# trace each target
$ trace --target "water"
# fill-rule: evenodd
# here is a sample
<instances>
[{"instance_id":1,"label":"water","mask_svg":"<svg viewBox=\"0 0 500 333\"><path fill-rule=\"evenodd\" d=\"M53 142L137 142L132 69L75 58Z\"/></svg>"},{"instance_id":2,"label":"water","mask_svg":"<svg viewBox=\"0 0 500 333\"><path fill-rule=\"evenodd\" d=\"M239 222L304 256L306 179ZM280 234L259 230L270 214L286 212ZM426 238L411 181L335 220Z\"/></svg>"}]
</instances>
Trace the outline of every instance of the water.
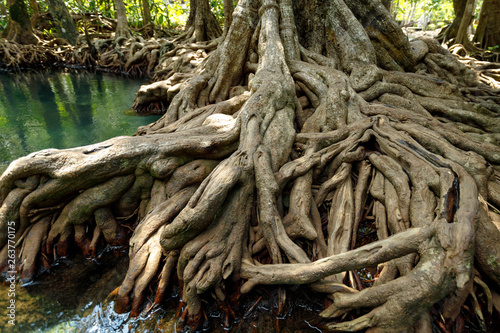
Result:
<instances>
[{"instance_id":1,"label":"water","mask_svg":"<svg viewBox=\"0 0 500 333\"><path fill-rule=\"evenodd\" d=\"M23 333L27 332L40 333L54 333L73 332L77 333L150 332L175 332L175 306L156 309L138 318L130 318L128 313L118 314L113 310L114 303L109 294L122 283L127 270L128 262L126 252L105 252L98 260L88 260L79 255L74 256L59 263L37 277L36 282L26 286L15 285L15 326L9 325L5 310L10 301L8 286L0 285L0 332ZM173 294L169 302L178 302Z\"/></svg>"},{"instance_id":2,"label":"water","mask_svg":"<svg viewBox=\"0 0 500 333\"><path fill-rule=\"evenodd\" d=\"M143 333L163 332L168 333L194 333L188 326L181 327L178 318L178 311L181 310L179 300L179 288L175 282L161 306L141 315L137 318L130 318L129 313L118 314L113 310L114 303L110 293L122 283L126 273L129 262L125 251L120 252L106 252L97 260L88 260L78 254L61 262L36 278L36 282L28 286L16 285L15 291L16 309L16 326L11 326L7 323L6 308L9 304L8 287L0 284L0 332L24 333L28 332L37 333L130 333L134 332ZM274 287L258 287L250 293L241 296L237 302L230 305L236 317L230 316L229 327L224 328L225 317L223 308L228 308L216 304L208 294L204 297L210 302L205 305L204 310L207 318L203 324L203 332L221 333L234 332L255 332L310 333L323 332L318 327L318 314L323 308L322 300L325 296L316 296L306 287L287 287L286 294L279 296L279 289ZM283 299L286 295L286 304L279 314L277 299ZM232 296L227 299L233 299L234 288L230 286Z\"/></svg>"},{"instance_id":3,"label":"water","mask_svg":"<svg viewBox=\"0 0 500 333\"><path fill-rule=\"evenodd\" d=\"M138 127L148 124L156 120L157 116L138 117L130 109L137 91L143 82L124 78L108 74L83 72L66 72L44 73L33 72L31 73L0 73L0 172L4 170L11 161L32 152L48 148L68 148L96 143L120 135L132 135Z\"/></svg>"}]
</instances>

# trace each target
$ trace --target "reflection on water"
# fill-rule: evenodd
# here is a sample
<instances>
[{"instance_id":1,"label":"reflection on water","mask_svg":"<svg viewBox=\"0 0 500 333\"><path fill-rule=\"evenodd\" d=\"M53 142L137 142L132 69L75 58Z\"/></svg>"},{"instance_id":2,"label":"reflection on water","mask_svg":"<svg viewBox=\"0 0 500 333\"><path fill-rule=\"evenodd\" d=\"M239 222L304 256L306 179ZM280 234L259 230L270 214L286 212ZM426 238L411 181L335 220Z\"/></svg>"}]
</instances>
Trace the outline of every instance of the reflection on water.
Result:
<instances>
[{"instance_id":1,"label":"reflection on water","mask_svg":"<svg viewBox=\"0 0 500 333\"><path fill-rule=\"evenodd\" d=\"M63 260L46 272L40 275L33 284L21 287L18 283L15 289L16 325L12 326L8 324L5 310L9 303L8 286L0 285L0 332L23 333L27 332L40 333L58 333L69 332L82 333L91 332L95 333L132 332L176 332L175 312L177 300L175 293L170 299L171 305L153 310L146 315L135 318L130 318L129 313L118 314L113 310L114 303L108 296L120 285L124 278L128 267L128 259L125 253L105 252L99 261L89 261L79 255Z\"/></svg>"},{"instance_id":2,"label":"reflection on water","mask_svg":"<svg viewBox=\"0 0 500 333\"><path fill-rule=\"evenodd\" d=\"M133 103L135 92L139 89L141 82L100 73L60 73L20 73L12 74L0 73L0 171L4 170L11 161L32 152L48 148L67 148L86 145L102 141L118 135L132 135L138 127L150 123L159 118L155 116L141 117L131 115L126 111Z\"/></svg>"},{"instance_id":3,"label":"reflection on water","mask_svg":"<svg viewBox=\"0 0 500 333\"><path fill-rule=\"evenodd\" d=\"M46 73L0 73L0 173L15 159L35 151L50 148L67 148L86 145L106 140L119 135L132 135L137 128L156 120L159 116L140 117L128 111L142 82L100 73L70 73L66 72ZM8 325L7 308L11 299L7 285L0 285L0 332L127 332L129 328L140 325L138 320L129 320L128 314L118 315L112 309L112 303L103 301L122 282L128 265L128 260L125 255L120 258L108 258L100 264L77 257L65 262L38 277L34 284L22 287L16 283L15 297L16 303L16 327ZM155 317L164 320L165 316L157 313Z\"/></svg>"},{"instance_id":4,"label":"reflection on water","mask_svg":"<svg viewBox=\"0 0 500 333\"><path fill-rule=\"evenodd\" d=\"M48 272L41 274L32 285L22 287L16 284L16 327L8 326L5 310L9 303L8 287L0 284L0 332L25 333L64 333L68 332L77 333L192 333L188 325L181 326L178 317L180 308L179 287L175 282L161 306L149 311L145 310L138 318L131 318L129 313L119 314L114 311L113 297L109 294L121 284L126 274L128 266L127 250L120 252L104 252L98 261L86 259L80 254L60 262ZM324 309L323 303L324 297L316 295L307 288L295 286L288 288L283 294L279 288L263 287L255 288L251 293L238 296L238 304L229 307L235 316L230 315L229 327L225 327L225 310L215 304L209 295L204 295L207 300L203 312L205 319L199 331L215 333L240 332L255 332L310 333L323 332L318 327L320 311ZM281 298L287 300L282 312L278 313L278 302ZM152 298L148 298L145 308L149 308ZM234 289L228 289L232 295L227 300L234 298Z\"/></svg>"}]
</instances>

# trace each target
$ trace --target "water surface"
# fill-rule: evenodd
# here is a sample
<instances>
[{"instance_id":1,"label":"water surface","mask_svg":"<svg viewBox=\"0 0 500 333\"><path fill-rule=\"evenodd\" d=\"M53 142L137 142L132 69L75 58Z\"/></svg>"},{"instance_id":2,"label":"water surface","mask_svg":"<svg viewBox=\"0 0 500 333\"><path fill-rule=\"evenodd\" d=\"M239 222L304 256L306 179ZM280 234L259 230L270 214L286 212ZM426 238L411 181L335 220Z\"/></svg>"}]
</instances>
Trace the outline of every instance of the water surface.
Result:
<instances>
[{"instance_id":1,"label":"water surface","mask_svg":"<svg viewBox=\"0 0 500 333\"><path fill-rule=\"evenodd\" d=\"M13 160L32 152L48 148L67 148L86 145L106 140L119 135L132 135L138 127L148 124L157 119L157 116L142 117L130 115L129 109L133 102L135 93L143 82L109 74L82 72L54 72L50 73L30 72L28 73L0 73L0 173Z\"/></svg>"}]
</instances>

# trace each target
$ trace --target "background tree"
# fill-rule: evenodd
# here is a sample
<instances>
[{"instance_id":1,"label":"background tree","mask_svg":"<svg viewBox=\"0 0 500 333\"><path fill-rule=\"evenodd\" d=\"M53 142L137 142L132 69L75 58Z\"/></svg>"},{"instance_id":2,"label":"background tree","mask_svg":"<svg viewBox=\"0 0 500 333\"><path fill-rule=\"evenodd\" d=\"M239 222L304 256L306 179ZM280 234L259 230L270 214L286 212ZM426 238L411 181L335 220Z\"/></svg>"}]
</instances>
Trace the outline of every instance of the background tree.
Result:
<instances>
[{"instance_id":1,"label":"background tree","mask_svg":"<svg viewBox=\"0 0 500 333\"><path fill-rule=\"evenodd\" d=\"M159 89L161 95L175 94L165 115L157 122L139 129L136 136L114 138L98 144L64 150L47 149L14 161L0 177L0 263L5 271L8 266L7 226L15 221L21 279L29 282L36 272L37 255L40 261L67 255L76 244L84 254L94 254L101 238L111 245L129 244L130 268L116 295L115 310L137 316L150 288L156 289L154 303L161 303L174 271L183 289L182 296L190 316L200 315L203 296L224 299L227 280L245 280L240 292L246 293L259 284L306 284L316 291L328 294L334 303L320 314L325 318L341 317L352 309L373 309L349 322L329 324L330 329L353 331L369 328L382 332L431 331L429 308L440 301L445 320L455 320L476 279L485 290L500 287L500 182L499 109L498 92L477 82L476 76L431 38L410 42L379 0L239 0L227 35L194 75L181 75L185 80L175 92ZM357 247L358 228L369 216L373 217L378 239L367 245ZM380 273L372 287L363 289L353 270L379 265ZM134 229L131 236L124 225Z\"/></svg>"},{"instance_id":2,"label":"background tree","mask_svg":"<svg viewBox=\"0 0 500 333\"><path fill-rule=\"evenodd\" d=\"M6 10L5 2L1 1L3 2L0 2L0 14L3 15L8 15L7 8Z\"/></svg>"},{"instance_id":3,"label":"background tree","mask_svg":"<svg viewBox=\"0 0 500 333\"><path fill-rule=\"evenodd\" d=\"M233 0L224 0L223 4L224 8L224 29L223 34L225 35L229 29L231 25L232 21L232 14L234 10L234 7Z\"/></svg>"},{"instance_id":4,"label":"background tree","mask_svg":"<svg viewBox=\"0 0 500 333\"><path fill-rule=\"evenodd\" d=\"M453 0L453 6L455 14L455 16L451 25L447 28L445 32L446 36L446 40L452 39L456 37L459 28L463 18L467 2L467 0Z\"/></svg>"},{"instance_id":5,"label":"background tree","mask_svg":"<svg viewBox=\"0 0 500 333\"><path fill-rule=\"evenodd\" d=\"M469 28L474 18L474 12L476 5L476 0L467 0L465 8L460 23L455 40L455 44L463 44L466 48L471 49L472 46L469 39Z\"/></svg>"},{"instance_id":6,"label":"background tree","mask_svg":"<svg viewBox=\"0 0 500 333\"><path fill-rule=\"evenodd\" d=\"M124 5L123 0L115 0L117 25L115 36L118 37L130 37L130 32L127 19L125 6Z\"/></svg>"},{"instance_id":7,"label":"background tree","mask_svg":"<svg viewBox=\"0 0 500 333\"><path fill-rule=\"evenodd\" d=\"M500 0L484 0L481 9L478 24L475 35L473 41L479 43L480 47L483 48L493 47L499 45L500 45L500 20L498 19L500 16Z\"/></svg>"},{"instance_id":8,"label":"background tree","mask_svg":"<svg viewBox=\"0 0 500 333\"><path fill-rule=\"evenodd\" d=\"M9 9L9 13L10 19L8 28L7 33L7 39L8 39L21 44L35 44L39 41L34 35L26 5L24 0L7 0L7 5Z\"/></svg>"},{"instance_id":9,"label":"background tree","mask_svg":"<svg viewBox=\"0 0 500 333\"><path fill-rule=\"evenodd\" d=\"M59 37L66 39L70 44L75 45L77 40L78 34L75 24L63 0L46 0L50 12L51 12Z\"/></svg>"},{"instance_id":10,"label":"background tree","mask_svg":"<svg viewBox=\"0 0 500 333\"><path fill-rule=\"evenodd\" d=\"M391 0L382 0L383 5L384 5L389 12L392 13L393 1Z\"/></svg>"},{"instance_id":11,"label":"background tree","mask_svg":"<svg viewBox=\"0 0 500 333\"><path fill-rule=\"evenodd\" d=\"M33 11L33 15L32 15L30 20L31 22L32 28L35 29L37 23L40 15L39 11L39 7L37 1L35 0L30 0L30 4Z\"/></svg>"},{"instance_id":12,"label":"background tree","mask_svg":"<svg viewBox=\"0 0 500 333\"><path fill-rule=\"evenodd\" d=\"M143 21L143 25L145 26L152 23L151 14L149 3L149 1L147 0L142 0L142 5Z\"/></svg>"},{"instance_id":13,"label":"background tree","mask_svg":"<svg viewBox=\"0 0 500 333\"><path fill-rule=\"evenodd\" d=\"M185 27L185 31L182 35L178 37L178 41L187 38L193 41L198 42L210 40L219 37L222 32L218 22L215 16L212 12L210 8L209 0L190 0L190 13Z\"/></svg>"}]
</instances>

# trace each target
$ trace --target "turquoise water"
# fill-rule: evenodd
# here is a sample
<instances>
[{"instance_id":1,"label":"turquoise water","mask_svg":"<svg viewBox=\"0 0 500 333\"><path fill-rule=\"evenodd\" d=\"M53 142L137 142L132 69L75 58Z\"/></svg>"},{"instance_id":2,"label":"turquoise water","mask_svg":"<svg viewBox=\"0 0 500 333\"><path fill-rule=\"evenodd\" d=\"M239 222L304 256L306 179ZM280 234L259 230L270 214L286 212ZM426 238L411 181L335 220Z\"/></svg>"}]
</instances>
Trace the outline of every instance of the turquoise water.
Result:
<instances>
[{"instance_id":1,"label":"turquoise water","mask_svg":"<svg viewBox=\"0 0 500 333\"><path fill-rule=\"evenodd\" d=\"M47 73L33 72L29 73L0 73L0 171L4 170L11 161L32 152L48 148L67 148L86 145L106 140L114 136L134 134L137 128L155 121L157 116L140 117L133 114L130 109L137 91L143 82L124 78L109 74L84 72L76 73L63 72Z\"/></svg>"}]
</instances>

